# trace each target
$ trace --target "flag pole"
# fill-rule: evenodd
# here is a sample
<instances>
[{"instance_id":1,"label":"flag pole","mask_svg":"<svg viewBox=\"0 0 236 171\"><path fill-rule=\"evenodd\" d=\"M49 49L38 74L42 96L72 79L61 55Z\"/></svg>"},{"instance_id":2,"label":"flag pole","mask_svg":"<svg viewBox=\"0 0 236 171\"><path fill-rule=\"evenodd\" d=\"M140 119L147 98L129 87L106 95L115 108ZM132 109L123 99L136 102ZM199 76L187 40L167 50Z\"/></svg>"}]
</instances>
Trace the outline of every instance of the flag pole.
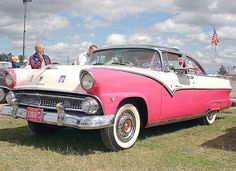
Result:
<instances>
[{"instance_id":1,"label":"flag pole","mask_svg":"<svg viewBox=\"0 0 236 171\"><path fill-rule=\"evenodd\" d=\"M213 60L214 64L214 69L213 74L215 77L216 73L216 68L215 70L216 64L216 45L214 45L214 62Z\"/></svg>"},{"instance_id":2,"label":"flag pole","mask_svg":"<svg viewBox=\"0 0 236 171\"><path fill-rule=\"evenodd\" d=\"M216 53L216 47L219 42L219 40L215 29L213 26L213 31L214 31L212 36L211 43L213 46L214 44L214 52L215 50L213 60L214 60L213 63L213 75L215 75L216 71L215 69L216 65L215 67L216 63L216 59L215 59L217 54Z\"/></svg>"}]
</instances>

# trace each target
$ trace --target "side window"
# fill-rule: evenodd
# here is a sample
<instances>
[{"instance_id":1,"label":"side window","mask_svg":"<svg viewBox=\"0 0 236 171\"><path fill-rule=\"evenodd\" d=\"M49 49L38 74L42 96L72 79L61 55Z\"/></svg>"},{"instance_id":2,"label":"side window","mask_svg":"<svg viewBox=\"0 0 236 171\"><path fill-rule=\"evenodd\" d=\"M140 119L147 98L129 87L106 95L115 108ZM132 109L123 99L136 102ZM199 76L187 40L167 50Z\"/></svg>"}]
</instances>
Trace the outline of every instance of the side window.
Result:
<instances>
[{"instance_id":1,"label":"side window","mask_svg":"<svg viewBox=\"0 0 236 171\"><path fill-rule=\"evenodd\" d=\"M186 65L186 67L190 68L189 71L190 74L204 75L204 73L199 65L196 61L191 58L187 56L185 61Z\"/></svg>"},{"instance_id":2,"label":"side window","mask_svg":"<svg viewBox=\"0 0 236 171\"><path fill-rule=\"evenodd\" d=\"M180 54L178 54L167 52L163 52L163 61L164 69L167 65L168 67L169 65L170 69L173 68L178 68L179 66L179 60Z\"/></svg>"},{"instance_id":3,"label":"side window","mask_svg":"<svg viewBox=\"0 0 236 171\"><path fill-rule=\"evenodd\" d=\"M160 55L159 53L152 50L144 50L140 51L138 54L132 55L135 56L134 62L136 67L137 66L142 68L149 69L159 71L161 71L161 66L162 68L161 64Z\"/></svg>"},{"instance_id":4,"label":"side window","mask_svg":"<svg viewBox=\"0 0 236 171\"><path fill-rule=\"evenodd\" d=\"M152 62L153 69L159 71L160 71L162 67L161 65L160 54L157 52L156 52Z\"/></svg>"}]
</instances>

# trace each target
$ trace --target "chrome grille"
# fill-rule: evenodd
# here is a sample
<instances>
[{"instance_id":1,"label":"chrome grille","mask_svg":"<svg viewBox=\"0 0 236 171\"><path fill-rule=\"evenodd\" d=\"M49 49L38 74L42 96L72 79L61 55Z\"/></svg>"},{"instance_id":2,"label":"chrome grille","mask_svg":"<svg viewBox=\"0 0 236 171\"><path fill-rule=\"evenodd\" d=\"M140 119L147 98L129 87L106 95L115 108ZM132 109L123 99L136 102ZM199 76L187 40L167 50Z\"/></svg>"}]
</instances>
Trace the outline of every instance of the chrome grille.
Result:
<instances>
[{"instance_id":1,"label":"chrome grille","mask_svg":"<svg viewBox=\"0 0 236 171\"><path fill-rule=\"evenodd\" d=\"M84 98L83 97L79 98L75 97L63 96L52 95L40 94L20 93L16 93L17 103L23 105L32 106L47 109L56 109L56 105L61 102L64 106L66 110L77 111L82 111L81 107L81 103Z\"/></svg>"}]
</instances>

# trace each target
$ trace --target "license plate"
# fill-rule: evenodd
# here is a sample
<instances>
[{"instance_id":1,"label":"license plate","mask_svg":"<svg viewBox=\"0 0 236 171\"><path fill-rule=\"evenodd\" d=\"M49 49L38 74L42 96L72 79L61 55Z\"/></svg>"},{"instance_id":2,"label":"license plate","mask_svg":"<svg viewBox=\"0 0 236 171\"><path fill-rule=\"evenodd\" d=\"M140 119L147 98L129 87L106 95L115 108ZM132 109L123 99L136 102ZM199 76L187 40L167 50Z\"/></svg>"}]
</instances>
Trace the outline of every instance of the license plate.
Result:
<instances>
[{"instance_id":1,"label":"license plate","mask_svg":"<svg viewBox=\"0 0 236 171\"><path fill-rule=\"evenodd\" d=\"M43 109L37 108L27 107L26 119L25 117L25 119L29 121L37 122L41 122L43 117Z\"/></svg>"}]
</instances>

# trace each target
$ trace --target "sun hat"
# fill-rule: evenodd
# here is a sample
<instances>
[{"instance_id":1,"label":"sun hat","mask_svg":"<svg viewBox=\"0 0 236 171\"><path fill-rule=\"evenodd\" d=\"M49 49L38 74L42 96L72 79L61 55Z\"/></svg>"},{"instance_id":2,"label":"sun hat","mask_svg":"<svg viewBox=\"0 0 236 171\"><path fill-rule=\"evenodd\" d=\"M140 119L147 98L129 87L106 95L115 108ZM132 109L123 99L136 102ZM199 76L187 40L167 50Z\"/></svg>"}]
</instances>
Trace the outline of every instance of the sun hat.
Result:
<instances>
[{"instance_id":1,"label":"sun hat","mask_svg":"<svg viewBox=\"0 0 236 171\"><path fill-rule=\"evenodd\" d=\"M12 59L14 62L20 62L18 56L13 56Z\"/></svg>"}]
</instances>

